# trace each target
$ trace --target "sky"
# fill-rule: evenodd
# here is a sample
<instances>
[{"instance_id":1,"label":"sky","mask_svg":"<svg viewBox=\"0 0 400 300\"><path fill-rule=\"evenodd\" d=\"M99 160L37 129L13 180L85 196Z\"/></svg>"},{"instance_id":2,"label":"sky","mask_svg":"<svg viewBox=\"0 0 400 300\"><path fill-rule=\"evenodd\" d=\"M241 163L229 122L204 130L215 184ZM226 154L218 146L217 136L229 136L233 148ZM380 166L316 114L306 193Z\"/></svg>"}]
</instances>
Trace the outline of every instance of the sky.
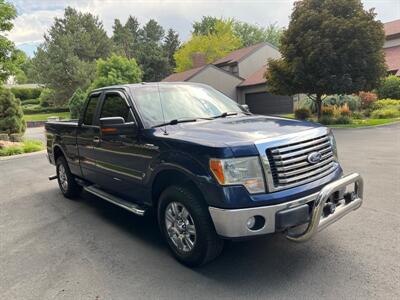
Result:
<instances>
[{"instance_id":1,"label":"sky","mask_svg":"<svg viewBox=\"0 0 400 300\"><path fill-rule=\"evenodd\" d=\"M150 19L156 19L165 29L172 28L178 32L182 41L189 39L193 21L199 20L205 15L228 18L232 17L239 20L262 26L273 24L284 27L288 24L293 5L293 0L211 0L182 0L178 1L160 0L78 0L7 0L15 5L18 15L15 20L13 30L7 35L17 46L31 56L36 48L43 40L43 36L53 23L55 17L61 17L65 8L70 6L84 12L90 12L99 16L109 37L112 33L112 26L115 18L119 18L124 23L129 15L137 17L140 23L144 24ZM362 0L366 9L375 8L378 19L384 22L400 19L400 0Z\"/></svg>"}]
</instances>

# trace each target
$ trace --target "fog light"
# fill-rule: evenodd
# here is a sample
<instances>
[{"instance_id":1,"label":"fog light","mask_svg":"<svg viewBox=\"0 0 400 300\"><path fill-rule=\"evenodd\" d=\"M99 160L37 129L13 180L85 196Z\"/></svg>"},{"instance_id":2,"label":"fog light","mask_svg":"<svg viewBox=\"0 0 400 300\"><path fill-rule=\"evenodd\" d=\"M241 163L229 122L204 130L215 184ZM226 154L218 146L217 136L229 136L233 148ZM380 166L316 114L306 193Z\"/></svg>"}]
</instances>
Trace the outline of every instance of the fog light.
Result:
<instances>
[{"instance_id":1,"label":"fog light","mask_svg":"<svg viewBox=\"0 0 400 300\"><path fill-rule=\"evenodd\" d=\"M246 224L249 229L252 229L254 226L256 221L255 217L250 217L247 221L247 223Z\"/></svg>"}]
</instances>

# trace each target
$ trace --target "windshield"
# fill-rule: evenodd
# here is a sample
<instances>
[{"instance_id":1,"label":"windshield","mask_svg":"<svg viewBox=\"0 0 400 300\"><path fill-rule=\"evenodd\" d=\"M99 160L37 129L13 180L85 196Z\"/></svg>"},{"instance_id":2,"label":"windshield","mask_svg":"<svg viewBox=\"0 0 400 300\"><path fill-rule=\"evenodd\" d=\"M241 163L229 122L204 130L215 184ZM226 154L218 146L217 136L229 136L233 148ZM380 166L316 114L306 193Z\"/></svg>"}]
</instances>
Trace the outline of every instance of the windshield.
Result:
<instances>
[{"instance_id":1,"label":"windshield","mask_svg":"<svg viewBox=\"0 0 400 300\"><path fill-rule=\"evenodd\" d=\"M208 118L213 118L225 113L239 113L243 111L237 103L218 91L210 87L181 84L176 84L172 85L166 84L160 84L159 86L151 85L133 89L133 94L135 102L139 106L140 114L144 122L146 127L152 127L173 120Z\"/></svg>"}]
</instances>

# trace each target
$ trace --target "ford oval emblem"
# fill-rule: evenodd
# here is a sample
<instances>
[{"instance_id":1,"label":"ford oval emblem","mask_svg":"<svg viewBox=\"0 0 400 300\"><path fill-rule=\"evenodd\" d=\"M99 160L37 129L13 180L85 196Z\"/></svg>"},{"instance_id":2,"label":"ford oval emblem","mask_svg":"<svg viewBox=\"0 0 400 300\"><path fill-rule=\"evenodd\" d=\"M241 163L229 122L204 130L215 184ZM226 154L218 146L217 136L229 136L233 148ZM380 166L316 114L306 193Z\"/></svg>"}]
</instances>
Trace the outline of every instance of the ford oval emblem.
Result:
<instances>
[{"instance_id":1,"label":"ford oval emblem","mask_svg":"<svg viewBox=\"0 0 400 300\"><path fill-rule=\"evenodd\" d=\"M307 160L310 164L315 164L321 161L322 157L322 156L320 152L313 152L308 155Z\"/></svg>"}]
</instances>

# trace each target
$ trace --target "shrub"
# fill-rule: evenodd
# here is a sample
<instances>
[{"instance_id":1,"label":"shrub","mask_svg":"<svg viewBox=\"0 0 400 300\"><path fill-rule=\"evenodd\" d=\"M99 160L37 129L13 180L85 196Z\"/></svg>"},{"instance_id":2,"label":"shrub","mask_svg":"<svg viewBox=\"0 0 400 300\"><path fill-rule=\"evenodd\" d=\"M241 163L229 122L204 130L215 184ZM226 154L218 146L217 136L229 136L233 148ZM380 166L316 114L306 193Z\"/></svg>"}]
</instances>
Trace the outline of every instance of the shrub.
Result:
<instances>
[{"instance_id":1,"label":"shrub","mask_svg":"<svg viewBox=\"0 0 400 300\"><path fill-rule=\"evenodd\" d=\"M373 107L373 110L381 109L387 107L396 106L400 106L400 100L390 99L383 99L375 102L372 107Z\"/></svg>"},{"instance_id":2,"label":"shrub","mask_svg":"<svg viewBox=\"0 0 400 300\"><path fill-rule=\"evenodd\" d=\"M332 116L322 115L320 119L319 118L318 122L325 125L330 125L335 123L335 119Z\"/></svg>"},{"instance_id":3,"label":"shrub","mask_svg":"<svg viewBox=\"0 0 400 300\"><path fill-rule=\"evenodd\" d=\"M360 97L359 97L355 95L330 95L332 96L328 96L323 100L323 104L327 106L337 106L339 107L345 105L343 104L347 104L351 111L355 111L358 110L361 106L361 102Z\"/></svg>"},{"instance_id":4,"label":"shrub","mask_svg":"<svg viewBox=\"0 0 400 300\"><path fill-rule=\"evenodd\" d=\"M339 112L340 110L340 115L343 116L349 116L351 115L351 111L347 103L344 104L344 105L340 107Z\"/></svg>"},{"instance_id":5,"label":"shrub","mask_svg":"<svg viewBox=\"0 0 400 300\"><path fill-rule=\"evenodd\" d=\"M22 101L28 99L37 99L41 95L42 89L43 88L27 88L17 87L13 87L10 89L13 94L14 94L16 98L18 98Z\"/></svg>"},{"instance_id":6,"label":"shrub","mask_svg":"<svg viewBox=\"0 0 400 300\"><path fill-rule=\"evenodd\" d=\"M70 99L68 104L72 119L78 119L82 110L87 96L85 92L83 92L79 87L74 93Z\"/></svg>"},{"instance_id":7,"label":"shrub","mask_svg":"<svg viewBox=\"0 0 400 300\"><path fill-rule=\"evenodd\" d=\"M295 113L295 118L300 120L304 120L310 117L311 115L311 113L309 109L307 108L299 108L295 110L294 115Z\"/></svg>"},{"instance_id":8,"label":"shrub","mask_svg":"<svg viewBox=\"0 0 400 300\"><path fill-rule=\"evenodd\" d=\"M333 117L334 115L334 107L332 106L324 106L321 108L321 112L323 116Z\"/></svg>"},{"instance_id":9,"label":"shrub","mask_svg":"<svg viewBox=\"0 0 400 300\"><path fill-rule=\"evenodd\" d=\"M305 98L300 100L297 106L298 109L303 108L305 108L309 110L311 112L309 113L316 112L316 106L314 101L309 98Z\"/></svg>"},{"instance_id":10,"label":"shrub","mask_svg":"<svg viewBox=\"0 0 400 300\"><path fill-rule=\"evenodd\" d=\"M355 119L360 120L358 119L363 119L364 117L364 115L360 112L353 112L352 114L352 118Z\"/></svg>"},{"instance_id":11,"label":"shrub","mask_svg":"<svg viewBox=\"0 0 400 300\"><path fill-rule=\"evenodd\" d=\"M359 95L361 103L361 107L365 109L365 108L369 108L377 99L377 95L375 93L371 92L360 92Z\"/></svg>"},{"instance_id":12,"label":"shrub","mask_svg":"<svg viewBox=\"0 0 400 300\"><path fill-rule=\"evenodd\" d=\"M390 108L384 108L372 111L371 116L373 118L383 119L400 117L400 112L398 109L388 107Z\"/></svg>"},{"instance_id":13,"label":"shrub","mask_svg":"<svg viewBox=\"0 0 400 300\"><path fill-rule=\"evenodd\" d=\"M335 124L350 124L352 123L352 119L349 116L343 115L339 117L335 120Z\"/></svg>"},{"instance_id":14,"label":"shrub","mask_svg":"<svg viewBox=\"0 0 400 300\"><path fill-rule=\"evenodd\" d=\"M5 132L9 134L14 133L23 133L26 127L25 122L23 119L23 113L21 105L20 100L15 98L14 94L8 89L0 88L0 132Z\"/></svg>"},{"instance_id":15,"label":"shrub","mask_svg":"<svg viewBox=\"0 0 400 300\"><path fill-rule=\"evenodd\" d=\"M392 75L387 77L381 82L381 83L377 91L380 99L388 98L395 99L400 99L400 77L394 76L396 75Z\"/></svg>"},{"instance_id":16,"label":"shrub","mask_svg":"<svg viewBox=\"0 0 400 300\"><path fill-rule=\"evenodd\" d=\"M47 107L55 105L55 91L47 88L45 90L44 88L40 96L40 105L43 107Z\"/></svg>"},{"instance_id":17,"label":"shrub","mask_svg":"<svg viewBox=\"0 0 400 300\"><path fill-rule=\"evenodd\" d=\"M22 105L25 106L23 105L34 104L40 104L40 99L29 99L21 101Z\"/></svg>"}]
</instances>

